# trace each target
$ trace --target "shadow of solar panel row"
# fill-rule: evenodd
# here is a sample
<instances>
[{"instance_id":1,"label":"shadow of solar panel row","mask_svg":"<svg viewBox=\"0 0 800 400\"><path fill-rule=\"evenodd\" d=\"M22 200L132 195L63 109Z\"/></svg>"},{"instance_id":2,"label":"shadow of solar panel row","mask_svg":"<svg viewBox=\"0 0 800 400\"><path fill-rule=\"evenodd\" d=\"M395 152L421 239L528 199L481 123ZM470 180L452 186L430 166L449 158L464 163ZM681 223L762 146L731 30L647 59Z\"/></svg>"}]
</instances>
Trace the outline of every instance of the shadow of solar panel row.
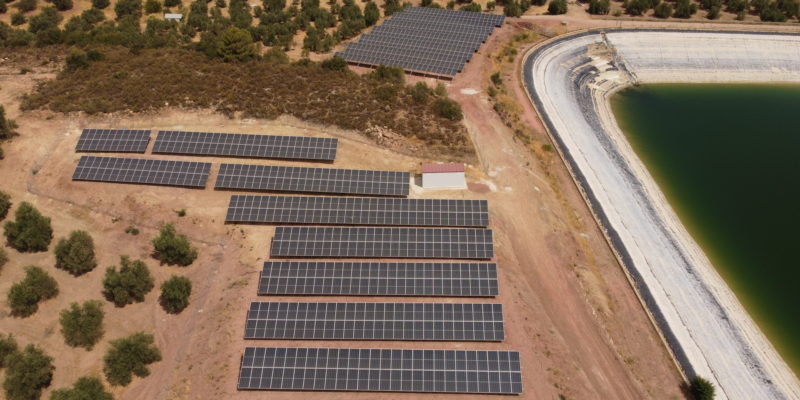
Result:
<instances>
[{"instance_id":1,"label":"shadow of solar panel row","mask_svg":"<svg viewBox=\"0 0 800 400\"><path fill-rule=\"evenodd\" d=\"M422 7L407 7L403 13L416 16L425 16L431 18L435 17L442 18L449 20L455 20L478 25L500 27L504 21L505 16L497 14L489 14L473 12L467 12L442 9L426 9Z\"/></svg>"},{"instance_id":2,"label":"shadow of solar panel row","mask_svg":"<svg viewBox=\"0 0 800 400\"><path fill-rule=\"evenodd\" d=\"M316 340L387 340L410 341L502 341L504 337L502 304L422 303L362 303L304 302L252 302L247 316L244 339L293 339Z\"/></svg>"},{"instance_id":3,"label":"shadow of solar panel row","mask_svg":"<svg viewBox=\"0 0 800 400\"><path fill-rule=\"evenodd\" d=\"M334 161L339 139L327 138L243 134L227 133L166 131L159 131L152 153L200 155L260 158L293 159Z\"/></svg>"},{"instance_id":4,"label":"shadow of solar panel row","mask_svg":"<svg viewBox=\"0 0 800 400\"><path fill-rule=\"evenodd\" d=\"M384 65L399 66L410 72L452 77L462 70L465 63L469 61L474 53L492 32L495 26L502 24L503 17L456 11L441 12L430 8L407 7L404 11L394 14L371 32L362 36L359 40L348 45L345 51L337 54L351 63L372 66Z\"/></svg>"},{"instance_id":5,"label":"shadow of solar panel row","mask_svg":"<svg viewBox=\"0 0 800 400\"><path fill-rule=\"evenodd\" d=\"M487 229L420 228L342 227L277 227L272 243L271 257L326 257L391 258L429 258L452 259L489 259L493 257L492 231Z\"/></svg>"},{"instance_id":6,"label":"shadow of solar panel row","mask_svg":"<svg viewBox=\"0 0 800 400\"><path fill-rule=\"evenodd\" d=\"M488 206L485 200L367 198L349 197L317 197L234 195L230 201L225 222L232 223L307 224L338 225L381 225L483 227L488 226Z\"/></svg>"},{"instance_id":7,"label":"shadow of solar panel row","mask_svg":"<svg viewBox=\"0 0 800 400\"><path fill-rule=\"evenodd\" d=\"M423 392L500 394L520 394L523 390L521 378L519 353L515 351L360 349L308 348L246 347L242 359L238 384L239 390L281 390Z\"/></svg>"},{"instance_id":8,"label":"shadow of solar panel row","mask_svg":"<svg viewBox=\"0 0 800 400\"><path fill-rule=\"evenodd\" d=\"M422 57L415 56L408 53L402 55L388 52L383 49L373 49L365 50L358 47L350 48L355 43L351 43L348 48L344 53L337 53L338 56L344 58L349 62L363 64L371 66L377 66L382 65L403 67L406 71L421 72L425 72L447 76L454 76L463 68L463 63L459 62L443 62Z\"/></svg>"},{"instance_id":9,"label":"shadow of solar panel row","mask_svg":"<svg viewBox=\"0 0 800 400\"><path fill-rule=\"evenodd\" d=\"M150 139L150 130L105 129L83 129L82 133L76 146L76 152L113 152L136 153L145 153Z\"/></svg>"},{"instance_id":10,"label":"shadow of solar panel row","mask_svg":"<svg viewBox=\"0 0 800 400\"><path fill-rule=\"evenodd\" d=\"M406 172L339 169L233 164L221 164L215 188L220 189L273 191L280 192L299 192L366 195L387 196L407 196L409 191L409 184L410 174Z\"/></svg>"},{"instance_id":11,"label":"shadow of solar panel row","mask_svg":"<svg viewBox=\"0 0 800 400\"><path fill-rule=\"evenodd\" d=\"M210 163L176 161L88 156L82 156L73 175L73 180L143 184L205 188L211 166Z\"/></svg>"},{"instance_id":12,"label":"shadow of solar panel row","mask_svg":"<svg viewBox=\"0 0 800 400\"><path fill-rule=\"evenodd\" d=\"M397 263L375 262L294 262L290 261L264 263L260 277L258 295L311 295L410 296L469 297L492 297L498 294L497 272L495 263Z\"/></svg>"}]
</instances>

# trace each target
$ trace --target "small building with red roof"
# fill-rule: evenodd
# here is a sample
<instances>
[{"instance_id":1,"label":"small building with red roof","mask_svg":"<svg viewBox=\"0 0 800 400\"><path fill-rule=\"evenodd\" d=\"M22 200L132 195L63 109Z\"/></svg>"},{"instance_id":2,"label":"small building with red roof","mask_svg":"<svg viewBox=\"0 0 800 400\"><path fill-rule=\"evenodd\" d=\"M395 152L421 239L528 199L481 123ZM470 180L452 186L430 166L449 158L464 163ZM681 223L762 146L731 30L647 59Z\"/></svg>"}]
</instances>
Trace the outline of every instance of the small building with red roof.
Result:
<instances>
[{"instance_id":1,"label":"small building with red roof","mask_svg":"<svg viewBox=\"0 0 800 400\"><path fill-rule=\"evenodd\" d=\"M466 188L465 171L465 165L462 163L431 163L429 164L422 164L422 187L428 189L462 189Z\"/></svg>"}]
</instances>

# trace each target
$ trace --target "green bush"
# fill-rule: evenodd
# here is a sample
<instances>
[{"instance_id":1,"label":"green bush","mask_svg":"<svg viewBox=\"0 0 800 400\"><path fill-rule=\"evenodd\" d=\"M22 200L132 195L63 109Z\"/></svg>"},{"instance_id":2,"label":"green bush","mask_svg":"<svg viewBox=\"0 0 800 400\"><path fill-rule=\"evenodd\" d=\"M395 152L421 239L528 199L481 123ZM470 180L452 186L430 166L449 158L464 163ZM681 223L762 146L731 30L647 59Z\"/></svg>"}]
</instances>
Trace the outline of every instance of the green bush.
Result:
<instances>
[{"instance_id":1,"label":"green bush","mask_svg":"<svg viewBox=\"0 0 800 400\"><path fill-rule=\"evenodd\" d=\"M189 298L191 294L192 284L188 278L176 276L175 275L161 285L161 290L160 303L166 312L175 314L179 313L189 305Z\"/></svg>"},{"instance_id":2,"label":"green bush","mask_svg":"<svg viewBox=\"0 0 800 400\"><path fill-rule=\"evenodd\" d=\"M505 4L504 12L505 16L512 17L520 17L523 12L519 4L516 0L510 0Z\"/></svg>"},{"instance_id":3,"label":"green bush","mask_svg":"<svg viewBox=\"0 0 800 400\"><path fill-rule=\"evenodd\" d=\"M159 235L152 240L154 248L154 257L164 263L172 265L189 266L197 257L197 249L191 246L186 236L178 234L172 224L166 224L160 231Z\"/></svg>"},{"instance_id":4,"label":"green bush","mask_svg":"<svg viewBox=\"0 0 800 400\"><path fill-rule=\"evenodd\" d=\"M15 7L17 7L20 12L28 12L32 11L36 9L38 5L38 1L36 0L18 0L15 5Z\"/></svg>"},{"instance_id":5,"label":"green bush","mask_svg":"<svg viewBox=\"0 0 800 400\"><path fill-rule=\"evenodd\" d=\"M690 391L692 395L695 400L713 400L715 396L715 388L713 384L707 380L699 376L695 376L692 380L690 386Z\"/></svg>"},{"instance_id":6,"label":"green bush","mask_svg":"<svg viewBox=\"0 0 800 400\"><path fill-rule=\"evenodd\" d=\"M18 351L18 345L12 334L4 334L0 333L0 369L7 367L5 361L8 356Z\"/></svg>"},{"instance_id":7,"label":"green bush","mask_svg":"<svg viewBox=\"0 0 800 400\"><path fill-rule=\"evenodd\" d=\"M10 195L0 190L0 221L6 218L8 212L12 205Z\"/></svg>"},{"instance_id":8,"label":"green bush","mask_svg":"<svg viewBox=\"0 0 800 400\"><path fill-rule=\"evenodd\" d=\"M77 230L70 233L69 239L62 238L57 244L55 248L56 267L66 270L75 276L79 276L94 269L97 264L95 256L94 245L92 237L86 232Z\"/></svg>"},{"instance_id":9,"label":"green bush","mask_svg":"<svg viewBox=\"0 0 800 400\"><path fill-rule=\"evenodd\" d=\"M433 103L433 107L436 114L444 118L454 121L459 121L463 118L463 114L460 105L455 101L451 99L445 98L439 98Z\"/></svg>"},{"instance_id":10,"label":"green bush","mask_svg":"<svg viewBox=\"0 0 800 400\"><path fill-rule=\"evenodd\" d=\"M148 14L153 14L160 13L162 10L162 3L157 0L146 0L145 5L145 13Z\"/></svg>"},{"instance_id":11,"label":"green bush","mask_svg":"<svg viewBox=\"0 0 800 400\"><path fill-rule=\"evenodd\" d=\"M17 26L25 24L27 21L26 17L21 12L17 12L12 14L10 19L11 23L13 26Z\"/></svg>"},{"instance_id":12,"label":"green bush","mask_svg":"<svg viewBox=\"0 0 800 400\"><path fill-rule=\"evenodd\" d=\"M460 8L461 11L472 12L476 12L480 13L482 10L480 4L474 3L470 3Z\"/></svg>"},{"instance_id":13,"label":"green bush","mask_svg":"<svg viewBox=\"0 0 800 400\"><path fill-rule=\"evenodd\" d=\"M263 55L263 61L276 64L280 64L284 65L289 64L289 58L285 51L279 47L274 46Z\"/></svg>"},{"instance_id":14,"label":"green bush","mask_svg":"<svg viewBox=\"0 0 800 400\"><path fill-rule=\"evenodd\" d=\"M321 62L321 67L328 70L339 71L344 71L348 69L348 65L346 61L342 58L338 56L334 56Z\"/></svg>"},{"instance_id":15,"label":"green bush","mask_svg":"<svg viewBox=\"0 0 800 400\"><path fill-rule=\"evenodd\" d=\"M369 76L375 79L382 81L393 83L401 84L405 82L405 76L404 71L402 67L395 67L389 66L379 65L374 71L370 72Z\"/></svg>"},{"instance_id":16,"label":"green bush","mask_svg":"<svg viewBox=\"0 0 800 400\"><path fill-rule=\"evenodd\" d=\"M36 346L32 345L28 345L20 352L15 352L6 357L5 361L7 368L5 379L3 385L7 400L26 400L39 399L41 395L42 390L50 385L55 367L52 364L53 358L49 356Z\"/></svg>"},{"instance_id":17,"label":"green bush","mask_svg":"<svg viewBox=\"0 0 800 400\"><path fill-rule=\"evenodd\" d=\"M4 224L4 234L10 246L21 252L33 252L46 251L52 239L52 230L49 218L42 216L30 203L22 202L19 206L15 213L15 221L9 221Z\"/></svg>"},{"instance_id":18,"label":"green bush","mask_svg":"<svg viewBox=\"0 0 800 400\"><path fill-rule=\"evenodd\" d=\"M610 11L610 0L591 0L588 10L589 13L595 15L607 15Z\"/></svg>"},{"instance_id":19,"label":"green bush","mask_svg":"<svg viewBox=\"0 0 800 400\"><path fill-rule=\"evenodd\" d=\"M92 0L92 7L96 9L100 9L101 10L107 8L110 4L110 0Z\"/></svg>"},{"instance_id":20,"label":"green bush","mask_svg":"<svg viewBox=\"0 0 800 400\"><path fill-rule=\"evenodd\" d=\"M167 7L173 7L181 5L181 0L164 0L164 6Z\"/></svg>"},{"instance_id":21,"label":"green bush","mask_svg":"<svg viewBox=\"0 0 800 400\"><path fill-rule=\"evenodd\" d=\"M495 86L499 86L502 85L503 81L500 73L498 72L494 72L490 77L490 78L492 82Z\"/></svg>"},{"instance_id":22,"label":"green bush","mask_svg":"<svg viewBox=\"0 0 800 400\"><path fill-rule=\"evenodd\" d=\"M152 335L139 332L126 338L110 341L110 348L104 358L104 372L107 379L110 384L116 386L127 386L132 380L132 376L144 377L148 376L150 372L147 365L161 360L161 354L158 348L154 344L154 339Z\"/></svg>"},{"instance_id":23,"label":"green bush","mask_svg":"<svg viewBox=\"0 0 800 400\"><path fill-rule=\"evenodd\" d=\"M8 297L7 301L11 310L12 315L22 317L26 317L35 313L38 309L38 302L47 300L58 295L59 291L57 282L42 269L35 266L28 266L25 270L26 274L25 278L21 281L11 286L8 293Z\"/></svg>"},{"instance_id":24,"label":"green bush","mask_svg":"<svg viewBox=\"0 0 800 400\"><path fill-rule=\"evenodd\" d=\"M8 261L8 257L6 251L1 246L0 248L0 270L2 270L2 269Z\"/></svg>"},{"instance_id":25,"label":"green bush","mask_svg":"<svg viewBox=\"0 0 800 400\"><path fill-rule=\"evenodd\" d=\"M658 18L666 19L667 18L671 17L673 12L672 6L665 2L663 2L656 6L654 15Z\"/></svg>"},{"instance_id":26,"label":"green bush","mask_svg":"<svg viewBox=\"0 0 800 400\"><path fill-rule=\"evenodd\" d=\"M412 99L415 103L422 104L427 104L429 100L432 95L432 90L423 82L417 82L414 86L409 88Z\"/></svg>"},{"instance_id":27,"label":"green bush","mask_svg":"<svg viewBox=\"0 0 800 400\"><path fill-rule=\"evenodd\" d=\"M710 8L708 13L707 15L707 19L714 20L719 18L720 14L720 6L715 5Z\"/></svg>"},{"instance_id":28,"label":"green bush","mask_svg":"<svg viewBox=\"0 0 800 400\"><path fill-rule=\"evenodd\" d=\"M548 13L552 15L556 15L565 14L567 11L567 5L566 0L551 0L548 6Z\"/></svg>"},{"instance_id":29,"label":"green bush","mask_svg":"<svg viewBox=\"0 0 800 400\"><path fill-rule=\"evenodd\" d=\"M218 51L221 58L226 62L237 61L248 61L256 57L256 51L251 34L248 30L238 28L232 26L223 31L218 40Z\"/></svg>"},{"instance_id":30,"label":"green bush","mask_svg":"<svg viewBox=\"0 0 800 400\"><path fill-rule=\"evenodd\" d=\"M52 2L59 11L64 11L69 10L73 8L73 1L71 0L53 0Z\"/></svg>"},{"instance_id":31,"label":"green bush","mask_svg":"<svg viewBox=\"0 0 800 400\"><path fill-rule=\"evenodd\" d=\"M0 0L0 14L5 14L8 10L8 8L5 0Z\"/></svg>"},{"instance_id":32,"label":"green bush","mask_svg":"<svg viewBox=\"0 0 800 400\"><path fill-rule=\"evenodd\" d=\"M673 16L677 18L689 18L697 12L697 4L692 3L688 0L677 0L676 6L674 11Z\"/></svg>"},{"instance_id":33,"label":"green bush","mask_svg":"<svg viewBox=\"0 0 800 400\"><path fill-rule=\"evenodd\" d=\"M114 9L118 20L120 20L127 16L133 17L137 21L141 18L142 14L142 0L118 0L115 5Z\"/></svg>"},{"instance_id":34,"label":"green bush","mask_svg":"<svg viewBox=\"0 0 800 400\"><path fill-rule=\"evenodd\" d=\"M4 140L16 135L16 130L18 127L14 120L8 119L6 118L4 106L0 105L0 140ZM24 16L18 13L16 15L20 15L24 20ZM13 14L12 19L13 21Z\"/></svg>"},{"instance_id":35,"label":"green bush","mask_svg":"<svg viewBox=\"0 0 800 400\"><path fill-rule=\"evenodd\" d=\"M120 262L120 268L119 273L114 266L107 269L103 282L103 295L107 300L112 302L118 307L122 307L128 304L144 301L144 296L154 288L154 281L146 265L141 260L131 261L128 256L122 255Z\"/></svg>"},{"instance_id":36,"label":"green bush","mask_svg":"<svg viewBox=\"0 0 800 400\"><path fill-rule=\"evenodd\" d=\"M80 377L74 384L72 388L68 389L59 389L52 392L50 400L113 400L112 394L107 392L101 380L96 377Z\"/></svg>"},{"instance_id":37,"label":"green bush","mask_svg":"<svg viewBox=\"0 0 800 400\"><path fill-rule=\"evenodd\" d=\"M60 316L61 332L65 339L66 344L72 347L82 347L91 350L96 343L100 340L104 333L103 324L104 313L102 309L102 305L101 301L91 300L84 302L81 306L76 303L71 303L70 308L61 311Z\"/></svg>"},{"instance_id":38,"label":"green bush","mask_svg":"<svg viewBox=\"0 0 800 400\"><path fill-rule=\"evenodd\" d=\"M371 26L375 24L380 18L380 12L377 6L374 2L370 0L366 4L364 10L364 19L367 26Z\"/></svg>"}]
</instances>

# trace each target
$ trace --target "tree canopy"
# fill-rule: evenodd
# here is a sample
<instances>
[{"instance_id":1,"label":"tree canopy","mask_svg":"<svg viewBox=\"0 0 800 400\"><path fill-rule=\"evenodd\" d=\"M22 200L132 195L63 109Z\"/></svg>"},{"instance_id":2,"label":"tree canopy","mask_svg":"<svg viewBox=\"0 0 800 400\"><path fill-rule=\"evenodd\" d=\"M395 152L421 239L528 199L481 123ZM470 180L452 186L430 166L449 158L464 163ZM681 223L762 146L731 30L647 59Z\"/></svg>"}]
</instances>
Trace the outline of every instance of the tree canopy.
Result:
<instances>
[{"instance_id":1,"label":"tree canopy","mask_svg":"<svg viewBox=\"0 0 800 400\"><path fill-rule=\"evenodd\" d=\"M190 280L185 277L173 276L161 285L161 291L160 302L165 311L175 314L179 313L189 305L189 298L191 294L192 284Z\"/></svg>"},{"instance_id":2,"label":"tree canopy","mask_svg":"<svg viewBox=\"0 0 800 400\"><path fill-rule=\"evenodd\" d=\"M50 400L113 400L112 394L107 392L102 382L98 377L89 376L80 378L73 384L72 388L66 389L59 389L52 392Z\"/></svg>"},{"instance_id":3,"label":"tree canopy","mask_svg":"<svg viewBox=\"0 0 800 400\"><path fill-rule=\"evenodd\" d=\"M15 221L9 221L4 224L4 233L10 246L22 252L33 252L46 251L52 239L53 232L51 227L50 218L45 217L28 202L21 202L15 213Z\"/></svg>"},{"instance_id":4,"label":"tree canopy","mask_svg":"<svg viewBox=\"0 0 800 400\"><path fill-rule=\"evenodd\" d=\"M4 106L0 105L0 140L8 139L10 137L16 134L16 130L18 127L14 120L8 119L6 118Z\"/></svg>"},{"instance_id":5,"label":"tree canopy","mask_svg":"<svg viewBox=\"0 0 800 400\"><path fill-rule=\"evenodd\" d=\"M692 395L695 400L713 400L715 396L715 388L713 384L707 380L699 376L694 376L696 377L692 379L690 387L690 391Z\"/></svg>"},{"instance_id":6,"label":"tree canopy","mask_svg":"<svg viewBox=\"0 0 800 400\"><path fill-rule=\"evenodd\" d=\"M42 390L50 385L55 367L52 364L53 358L49 356L36 346L32 345L28 345L22 351L14 352L5 359L7 369L3 386L7 400L27 400L38 399L41 395Z\"/></svg>"},{"instance_id":7,"label":"tree canopy","mask_svg":"<svg viewBox=\"0 0 800 400\"><path fill-rule=\"evenodd\" d=\"M4 220L8 213L8 212L12 205L10 195L0 190L0 220Z\"/></svg>"},{"instance_id":8,"label":"tree canopy","mask_svg":"<svg viewBox=\"0 0 800 400\"><path fill-rule=\"evenodd\" d=\"M131 261L128 256L122 255L120 261L120 269L119 271L113 266L107 269L103 282L103 294L107 300L112 302L118 307L122 307L128 304L144 301L144 296L154 288L154 281L145 263L140 260Z\"/></svg>"},{"instance_id":9,"label":"tree canopy","mask_svg":"<svg viewBox=\"0 0 800 400\"><path fill-rule=\"evenodd\" d=\"M238 61L247 61L256 57L256 51L250 31L232 26L223 31L218 40L218 52L222 59L227 62Z\"/></svg>"},{"instance_id":10,"label":"tree canopy","mask_svg":"<svg viewBox=\"0 0 800 400\"><path fill-rule=\"evenodd\" d=\"M8 293L8 303L14 316L26 317L35 313L38 309L38 302L52 298L58 295L59 291L57 282L42 269L35 266L28 266L25 270L26 274L25 278L21 281L11 286Z\"/></svg>"},{"instance_id":11,"label":"tree canopy","mask_svg":"<svg viewBox=\"0 0 800 400\"><path fill-rule=\"evenodd\" d=\"M567 11L567 4L566 0L551 0L548 6L548 14L554 15L565 14Z\"/></svg>"},{"instance_id":12,"label":"tree canopy","mask_svg":"<svg viewBox=\"0 0 800 400\"><path fill-rule=\"evenodd\" d=\"M139 332L125 338L111 341L110 348L104 358L104 372L107 379L110 384L116 386L127 386L132 380L133 375L140 377L146 377L150 373L148 365L161 360L161 355L160 351L154 344L154 339L152 335Z\"/></svg>"},{"instance_id":13,"label":"tree canopy","mask_svg":"<svg viewBox=\"0 0 800 400\"><path fill-rule=\"evenodd\" d=\"M191 245L185 235L178 234L172 224L166 224L160 231L159 235L152 240L155 258L166 264L176 264L182 266L189 266L197 257L197 249Z\"/></svg>"},{"instance_id":14,"label":"tree canopy","mask_svg":"<svg viewBox=\"0 0 800 400\"><path fill-rule=\"evenodd\" d=\"M83 347L90 351L104 334L103 323L104 313L102 309L102 305L101 301L91 300L84 302L81 306L74 302L70 304L70 308L61 311L60 316L61 331L66 343L70 346L75 347Z\"/></svg>"},{"instance_id":15,"label":"tree canopy","mask_svg":"<svg viewBox=\"0 0 800 400\"><path fill-rule=\"evenodd\" d=\"M70 233L68 239L62 238L55 247L56 267L69 271L72 275L79 276L94 269L97 264L95 256L93 239L88 233L84 231L77 230Z\"/></svg>"},{"instance_id":16,"label":"tree canopy","mask_svg":"<svg viewBox=\"0 0 800 400\"><path fill-rule=\"evenodd\" d=\"M4 334L0 333L0 369L5 368L5 361L8 356L18 351L18 345L12 334Z\"/></svg>"}]
</instances>

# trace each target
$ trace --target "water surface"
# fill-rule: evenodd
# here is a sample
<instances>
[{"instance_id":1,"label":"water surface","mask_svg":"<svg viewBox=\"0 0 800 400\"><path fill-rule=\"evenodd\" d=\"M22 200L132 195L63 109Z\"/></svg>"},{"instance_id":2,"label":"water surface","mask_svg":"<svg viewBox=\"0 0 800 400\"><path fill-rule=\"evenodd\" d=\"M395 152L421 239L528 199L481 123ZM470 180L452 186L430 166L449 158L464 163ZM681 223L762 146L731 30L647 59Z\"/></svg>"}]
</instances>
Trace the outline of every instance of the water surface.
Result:
<instances>
[{"instance_id":1,"label":"water surface","mask_svg":"<svg viewBox=\"0 0 800 400\"><path fill-rule=\"evenodd\" d=\"M800 85L733 85L663 84L626 89L613 97L612 106L618 122L634 149L652 174L694 239L700 244L716 268L795 372L800 375L800 221Z\"/></svg>"}]
</instances>

